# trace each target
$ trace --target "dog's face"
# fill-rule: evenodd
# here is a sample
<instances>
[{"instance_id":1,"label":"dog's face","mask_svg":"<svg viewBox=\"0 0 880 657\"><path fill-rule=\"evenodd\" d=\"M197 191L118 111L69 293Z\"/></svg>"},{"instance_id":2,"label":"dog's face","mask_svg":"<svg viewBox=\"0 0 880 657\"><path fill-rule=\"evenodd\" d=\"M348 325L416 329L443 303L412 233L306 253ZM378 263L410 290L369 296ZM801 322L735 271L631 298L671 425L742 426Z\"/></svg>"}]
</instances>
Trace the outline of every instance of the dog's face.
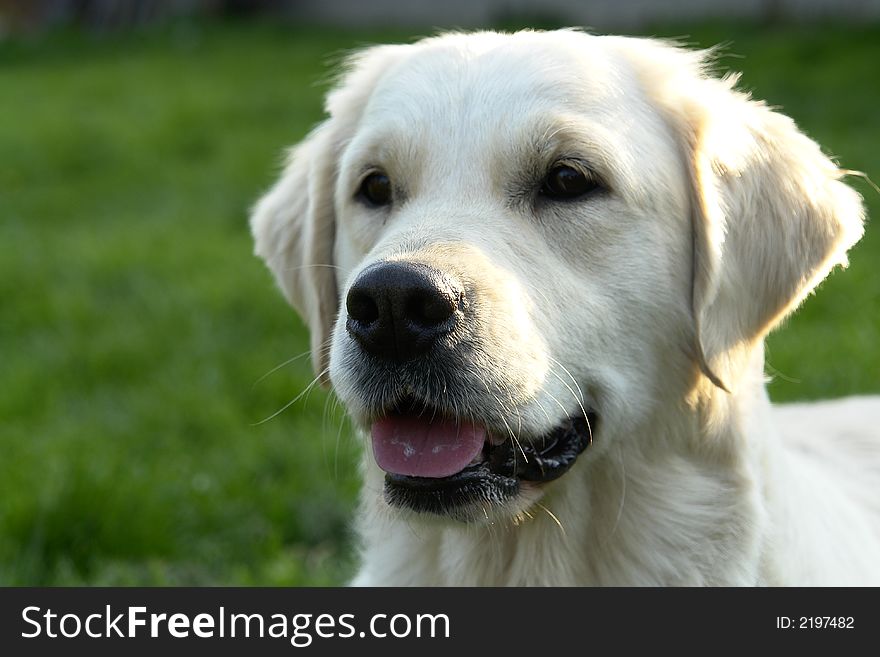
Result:
<instances>
[{"instance_id":1,"label":"dog's face","mask_svg":"<svg viewBox=\"0 0 880 657\"><path fill-rule=\"evenodd\" d=\"M564 32L456 35L365 51L328 101L329 118L294 153L282 179L257 207L253 220L258 252L268 260L286 294L310 322L316 371L328 379L358 425L372 436L366 476L391 507L471 521L517 515L564 478L576 462L582 471L615 445L650 433L659 410L697 404L707 385L732 389L753 345L825 274L860 233L859 198L838 181L839 171L787 120L703 74L700 56L656 42ZM656 426L656 441L674 439L675 426Z\"/></svg>"},{"instance_id":2,"label":"dog's face","mask_svg":"<svg viewBox=\"0 0 880 657\"><path fill-rule=\"evenodd\" d=\"M610 84L614 68L603 53L582 47L558 47L536 56L529 44L500 44L482 53L440 43L391 67L377 84L361 116L360 125L342 155L336 187L337 217L336 258L344 308L333 329L329 371L334 387L357 421L371 431L375 458L389 474L385 488L392 503L438 513L486 516L489 506L522 495L531 502L545 481L557 478L590 443L602 449L602 424L635 423L664 398L662 370L682 372L687 363L690 266L685 173L672 136L632 80ZM640 353L667 353L663 362L634 357ZM632 407L622 415L614 399L626 399Z\"/></svg>"}]
</instances>

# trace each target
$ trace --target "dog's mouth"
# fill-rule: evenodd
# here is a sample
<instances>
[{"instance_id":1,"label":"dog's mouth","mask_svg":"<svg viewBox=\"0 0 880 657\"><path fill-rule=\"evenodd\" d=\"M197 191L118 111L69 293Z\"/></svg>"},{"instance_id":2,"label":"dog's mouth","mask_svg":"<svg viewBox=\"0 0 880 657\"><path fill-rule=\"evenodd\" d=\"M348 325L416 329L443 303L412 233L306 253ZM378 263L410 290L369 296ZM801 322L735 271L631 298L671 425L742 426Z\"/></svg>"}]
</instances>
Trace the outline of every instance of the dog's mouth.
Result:
<instances>
[{"instance_id":1,"label":"dog's mouth","mask_svg":"<svg viewBox=\"0 0 880 657\"><path fill-rule=\"evenodd\" d=\"M477 421L453 418L429 406L406 398L372 423L371 432L374 456L379 467L385 471L385 497L389 504L426 513L469 519L475 510L503 504L517 495L523 482L538 484L558 479L569 470L579 456L591 443L598 424L598 414L590 411L569 417L549 432L530 441L496 434Z\"/></svg>"}]
</instances>

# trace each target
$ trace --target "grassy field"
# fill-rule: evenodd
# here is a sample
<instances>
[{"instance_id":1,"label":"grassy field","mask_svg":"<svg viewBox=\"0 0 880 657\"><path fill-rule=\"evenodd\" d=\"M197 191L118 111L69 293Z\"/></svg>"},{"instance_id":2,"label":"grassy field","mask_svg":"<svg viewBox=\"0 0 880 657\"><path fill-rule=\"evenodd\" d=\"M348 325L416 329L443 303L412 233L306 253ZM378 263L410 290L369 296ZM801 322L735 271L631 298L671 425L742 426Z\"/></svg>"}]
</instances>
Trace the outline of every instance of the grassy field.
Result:
<instances>
[{"instance_id":1,"label":"grassy field","mask_svg":"<svg viewBox=\"0 0 880 657\"><path fill-rule=\"evenodd\" d=\"M246 221L248 207L273 179L283 146L297 141L320 116L320 100L330 61L343 49L404 35L330 32L248 24L183 24L121 38L58 33L48 39L0 43L0 535L0 585L325 585L342 583L353 568L349 519L357 486L356 460L360 447L332 402L319 390L270 421L259 423L301 392L312 378L306 357L264 374L307 349L305 330L277 293L264 266L252 256ZM710 27L654 30L701 45L731 43L721 65L745 71L746 86L790 114L846 166L880 179L880 82L874 69L880 58L880 29ZM780 401L880 391L880 230L871 230L853 253L850 271L835 274L770 343L771 395ZM880 198L866 183L855 181L874 216L880 216Z\"/></svg>"}]
</instances>

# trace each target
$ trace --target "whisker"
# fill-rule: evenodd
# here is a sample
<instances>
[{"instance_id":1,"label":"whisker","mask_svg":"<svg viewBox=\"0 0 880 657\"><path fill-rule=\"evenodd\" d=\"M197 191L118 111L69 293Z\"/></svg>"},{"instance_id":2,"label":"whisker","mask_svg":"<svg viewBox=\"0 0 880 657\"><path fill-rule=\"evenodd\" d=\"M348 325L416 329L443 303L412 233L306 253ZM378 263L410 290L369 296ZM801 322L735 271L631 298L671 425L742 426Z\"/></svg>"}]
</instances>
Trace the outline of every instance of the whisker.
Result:
<instances>
[{"instance_id":1,"label":"whisker","mask_svg":"<svg viewBox=\"0 0 880 657\"><path fill-rule=\"evenodd\" d=\"M625 465L619 445L617 451L618 458L621 468L621 496L617 514L614 525L610 534L609 533L609 538L613 536L616 532L623 512L626 496L626 472Z\"/></svg>"},{"instance_id":2,"label":"whisker","mask_svg":"<svg viewBox=\"0 0 880 657\"><path fill-rule=\"evenodd\" d=\"M552 307L556 304L551 301L548 297L540 287L537 286L533 288L533 291L537 292L543 299L547 304L547 307Z\"/></svg>"},{"instance_id":3,"label":"whisker","mask_svg":"<svg viewBox=\"0 0 880 657\"><path fill-rule=\"evenodd\" d=\"M554 422L549 415L546 408L543 403L541 403L536 397L535 402L542 412L547 420L548 426Z\"/></svg>"},{"instance_id":4,"label":"whisker","mask_svg":"<svg viewBox=\"0 0 880 657\"><path fill-rule=\"evenodd\" d=\"M559 401L555 396L548 392L546 393L550 398L551 400L557 404L566 416L568 416L568 411Z\"/></svg>"},{"instance_id":5,"label":"whisker","mask_svg":"<svg viewBox=\"0 0 880 657\"><path fill-rule=\"evenodd\" d=\"M525 463L528 463L528 459L525 452L523 447L517 435L514 434L503 414L502 413L501 419L507 430L510 436L519 450L523 457ZM498 403L503 411L503 404L499 398L493 394L493 396Z\"/></svg>"},{"instance_id":6,"label":"whisker","mask_svg":"<svg viewBox=\"0 0 880 657\"><path fill-rule=\"evenodd\" d=\"M567 535L565 529L563 525L556 515L551 512L548 508L539 502L536 502L536 506L537 506L547 513L552 519L563 533L563 535Z\"/></svg>"},{"instance_id":7,"label":"whisker","mask_svg":"<svg viewBox=\"0 0 880 657\"><path fill-rule=\"evenodd\" d=\"M257 379L252 385L255 387L266 378L280 369L310 354L312 350L308 350L300 354L289 359L274 367Z\"/></svg>"},{"instance_id":8,"label":"whisker","mask_svg":"<svg viewBox=\"0 0 880 657\"><path fill-rule=\"evenodd\" d=\"M327 372L329 368L325 368L311 381L305 389L294 398L283 406L283 407L271 415L251 425L252 426L258 426L276 417L286 410L298 401L305 395L310 392L323 375Z\"/></svg>"},{"instance_id":9,"label":"whisker","mask_svg":"<svg viewBox=\"0 0 880 657\"><path fill-rule=\"evenodd\" d=\"M585 401L585 397L576 379L566 367L559 361L551 356L548 355L548 358L561 368L568 376L571 380L578 392L579 399L583 402Z\"/></svg>"},{"instance_id":10,"label":"whisker","mask_svg":"<svg viewBox=\"0 0 880 657\"><path fill-rule=\"evenodd\" d=\"M554 375L569 391L574 397L579 406L587 424L590 432L590 442L592 442L592 429L590 425L588 415L583 404L574 391L557 373L550 369L550 373Z\"/></svg>"},{"instance_id":11,"label":"whisker","mask_svg":"<svg viewBox=\"0 0 880 657\"><path fill-rule=\"evenodd\" d=\"M338 481L339 476L338 471L340 441L342 432L348 419L347 416L339 420L339 426L337 432L335 444L334 463L334 480Z\"/></svg>"},{"instance_id":12,"label":"whisker","mask_svg":"<svg viewBox=\"0 0 880 657\"><path fill-rule=\"evenodd\" d=\"M338 398L331 389L324 402L322 417L322 436L326 437L328 433L328 424L331 417L337 414L338 402ZM341 434L348 418L347 415L339 419L335 442L334 454L333 477L336 482L339 478L338 470L339 452Z\"/></svg>"},{"instance_id":13,"label":"whisker","mask_svg":"<svg viewBox=\"0 0 880 657\"><path fill-rule=\"evenodd\" d=\"M487 392L495 401L498 406L499 415L506 428L508 433L522 455L526 463L528 463L528 459L517 434L514 434L505 417L510 411L499 397L493 393L484 377L477 371L475 373L486 388Z\"/></svg>"},{"instance_id":14,"label":"whisker","mask_svg":"<svg viewBox=\"0 0 880 657\"><path fill-rule=\"evenodd\" d=\"M284 269L281 271L287 272L291 272L303 269L323 267L341 270L341 267L333 264L317 263L312 263Z\"/></svg>"}]
</instances>

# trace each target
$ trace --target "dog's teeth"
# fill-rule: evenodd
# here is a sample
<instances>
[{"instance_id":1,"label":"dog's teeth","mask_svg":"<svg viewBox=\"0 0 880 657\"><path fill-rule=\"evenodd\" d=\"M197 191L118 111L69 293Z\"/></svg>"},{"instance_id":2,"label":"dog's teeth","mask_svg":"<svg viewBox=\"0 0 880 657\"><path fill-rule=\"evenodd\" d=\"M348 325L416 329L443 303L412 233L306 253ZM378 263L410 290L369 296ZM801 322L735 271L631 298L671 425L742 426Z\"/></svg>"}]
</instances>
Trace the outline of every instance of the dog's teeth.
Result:
<instances>
[{"instance_id":1,"label":"dog's teeth","mask_svg":"<svg viewBox=\"0 0 880 657\"><path fill-rule=\"evenodd\" d=\"M487 439L489 443L493 446L497 446L502 444L505 442L505 438L491 433L489 433Z\"/></svg>"}]
</instances>

